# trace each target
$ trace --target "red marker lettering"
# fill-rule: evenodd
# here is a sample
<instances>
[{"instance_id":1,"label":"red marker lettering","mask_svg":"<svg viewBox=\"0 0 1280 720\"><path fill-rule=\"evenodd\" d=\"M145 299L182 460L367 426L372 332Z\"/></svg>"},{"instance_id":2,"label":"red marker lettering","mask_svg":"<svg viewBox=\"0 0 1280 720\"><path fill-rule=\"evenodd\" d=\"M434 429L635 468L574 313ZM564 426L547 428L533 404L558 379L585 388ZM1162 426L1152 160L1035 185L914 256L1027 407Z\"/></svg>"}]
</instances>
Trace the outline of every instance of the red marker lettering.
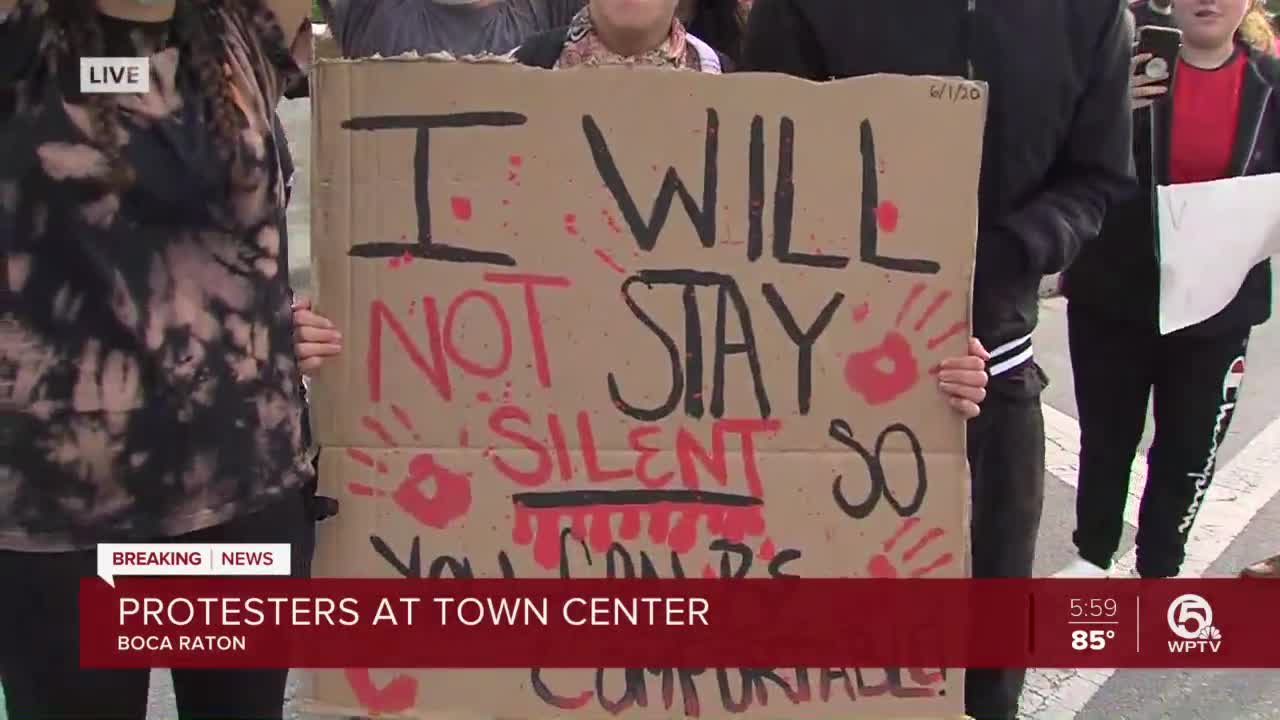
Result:
<instances>
[{"instance_id":1,"label":"red marker lettering","mask_svg":"<svg viewBox=\"0 0 1280 720\"><path fill-rule=\"evenodd\" d=\"M543 325L534 288L541 286L567 288L571 285L569 278L561 276L549 276L514 273L487 273L483 276L486 281L498 284L518 284L523 286L527 319L535 361L535 366L539 382L545 388L551 388L550 367L543 332Z\"/></svg>"}]
</instances>

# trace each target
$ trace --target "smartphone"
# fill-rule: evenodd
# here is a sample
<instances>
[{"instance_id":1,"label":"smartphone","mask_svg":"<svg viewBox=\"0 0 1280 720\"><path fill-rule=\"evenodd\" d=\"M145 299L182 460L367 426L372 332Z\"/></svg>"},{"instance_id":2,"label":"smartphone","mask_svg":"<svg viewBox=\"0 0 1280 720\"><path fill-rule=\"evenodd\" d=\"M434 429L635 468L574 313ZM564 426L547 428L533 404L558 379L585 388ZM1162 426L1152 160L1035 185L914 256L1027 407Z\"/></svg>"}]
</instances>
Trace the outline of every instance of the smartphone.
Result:
<instances>
[{"instance_id":1,"label":"smartphone","mask_svg":"<svg viewBox=\"0 0 1280 720\"><path fill-rule=\"evenodd\" d=\"M1156 26L1145 26L1139 29L1139 37L1135 55L1151 54L1152 58L1138 66L1135 71L1136 74L1143 74L1154 80L1163 80L1162 85L1171 86L1182 42L1182 33L1179 29Z\"/></svg>"}]
</instances>

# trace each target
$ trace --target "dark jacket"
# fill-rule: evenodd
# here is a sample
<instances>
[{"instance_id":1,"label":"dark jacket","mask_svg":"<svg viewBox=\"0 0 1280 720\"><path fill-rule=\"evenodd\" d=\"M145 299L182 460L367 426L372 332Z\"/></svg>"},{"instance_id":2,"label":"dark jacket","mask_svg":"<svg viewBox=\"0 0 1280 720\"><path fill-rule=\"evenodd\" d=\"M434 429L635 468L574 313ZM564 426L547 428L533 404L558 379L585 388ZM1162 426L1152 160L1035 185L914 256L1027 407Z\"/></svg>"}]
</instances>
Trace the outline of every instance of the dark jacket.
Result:
<instances>
[{"instance_id":1,"label":"dark jacket","mask_svg":"<svg viewBox=\"0 0 1280 720\"><path fill-rule=\"evenodd\" d=\"M1167 27L1175 27L1172 17L1171 12L1157 12L1152 8L1150 0L1140 0L1136 2L1130 2L1129 6L1134 16L1136 29L1146 26Z\"/></svg>"},{"instance_id":2,"label":"dark jacket","mask_svg":"<svg viewBox=\"0 0 1280 720\"><path fill-rule=\"evenodd\" d=\"M1123 0L755 0L747 28L742 70L779 71L815 80L880 73L963 76L989 83L989 105L980 182L979 219L973 314L974 332L990 350L1028 338L1037 322L1039 284L1044 275L1061 272L1099 232L1107 206L1133 189L1129 84L1132 37ZM992 368L1023 346L1019 343L991 361Z\"/></svg>"},{"instance_id":3,"label":"dark jacket","mask_svg":"<svg viewBox=\"0 0 1280 720\"><path fill-rule=\"evenodd\" d=\"M1064 291L1070 302L1106 310L1108 316L1142 331L1158 332L1159 285L1156 225L1154 215L1154 186L1168 183L1171 102L1163 101L1134 113L1135 142L1133 150L1141 191L1108 213L1099 242L1089 244L1064 277ZM1280 172L1280 80L1280 61L1247 48L1248 60L1244 73L1231 173L1234 177ZM1233 301L1217 315L1180 333L1207 335L1246 328L1267 321L1271 312L1271 274L1269 260L1252 269Z\"/></svg>"}]
</instances>

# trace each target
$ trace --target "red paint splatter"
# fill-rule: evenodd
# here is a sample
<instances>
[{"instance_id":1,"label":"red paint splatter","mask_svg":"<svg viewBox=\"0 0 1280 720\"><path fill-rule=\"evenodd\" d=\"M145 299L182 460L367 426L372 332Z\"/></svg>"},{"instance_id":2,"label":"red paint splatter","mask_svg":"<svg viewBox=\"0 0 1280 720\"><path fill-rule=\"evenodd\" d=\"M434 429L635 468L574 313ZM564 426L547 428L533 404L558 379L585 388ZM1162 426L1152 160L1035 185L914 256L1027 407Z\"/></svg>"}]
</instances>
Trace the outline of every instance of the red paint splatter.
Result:
<instances>
[{"instance_id":1,"label":"red paint splatter","mask_svg":"<svg viewBox=\"0 0 1280 720\"><path fill-rule=\"evenodd\" d=\"M900 331L907 316L926 289L925 283L914 283L895 318L894 330L887 332L879 345L863 351L849 354L845 366L845 378L848 386L872 405L887 403L914 387L920 376L919 365L911 344ZM952 295L944 289L934 297L911 329L919 333ZM968 327L966 323L957 321L925 344L931 350ZM865 303L854 310L854 322L861 322L866 316Z\"/></svg>"},{"instance_id":2,"label":"red paint splatter","mask_svg":"<svg viewBox=\"0 0 1280 720\"><path fill-rule=\"evenodd\" d=\"M347 448L346 453L350 458L368 467L373 468L375 465L373 458L368 454L356 448Z\"/></svg>"},{"instance_id":3,"label":"red paint splatter","mask_svg":"<svg viewBox=\"0 0 1280 720\"><path fill-rule=\"evenodd\" d=\"M401 263L401 258L395 257L397 258L389 258L387 262L389 268L396 269L400 267Z\"/></svg>"},{"instance_id":4,"label":"red paint splatter","mask_svg":"<svg viewBox=\"0 0 1280 720\"><path fill-rule=\"evenodd\" d=\"M369 669L345 669L344 674L359 704L371 715L400 713L413 707L417 702L419 687L417 679L411 676L398 674L385 686L379 688L374 683Z\"/></svg>"},{"instance_id":5,"label":"red paint splatter","mask_svg":"<svg viewBox=\"0 0 1280 720\"><path fill-rule=\"evenodd\" d=\"M545 569L557 568L560 559L559 536L562 527L567 520L574 536L587 541L599 552L604 552L614 540L613 517L620 517L618 533L623 539L634 539L641 531L641 515L648 515L648 538L656 544L664 544L677 553L688 553L696 543L700 522L705 520L709 528L720 528L722 537L734 542L741 542L747 537L759 537L765 533L765 523L760 506L734 507L680 503L655 503L642 506L599 505L588 508L530 508L517 504L515 508L512 540L522 546L531 546L534 560ZM673 516L679 519L672 525Z\"/></svg>"},{"instance_id":6,"label":"red paint splatter","mask_svg":"<svg viewBox=\"0 0 1280 720\"><path fill-rule=\"evenodd\" d=\"M396 446L395 440L383 425L379 421L372 417L364 415L361 419L361 424L373 433L385 444L392 447Z\"/></svg>"},{"instance_id":7,"label":"red paint splatter","mask_svg":"<svg viewBox=\"0 0 1280 720\"><path fill-rule=\"evenodd\" d=\"M618 274L625 275L627 274L624 268L619 264L614 259L607 251L598 248L594 250L595 255L607 266Z\"/></svg>"},{"instance_id":8,"label":"red paint splatter","mask_svg":"<svg viewBox=\"0 0 1280 720\"><path fill-rule=\"evenodd\" d=\"M608 227L614 234L622 234L622 229L616 218L613 215L608 209L602 209L602 214Z\"/></svg>"},{"instance_id":9,"label":"red paint splatter","mask_svg":"<svg viewBox=\"0 0 1280 720\"><path fill-rule=\"evenodd\" d=\"M357 496L367 497L384 496L385 492L371 486L362 483L354 482L349 482L347 488L350 493Z\"/></svg>"},{"instance_id":10,"label":"red paint splatter","mask_svg":"<svg viewBox=\"0 0 1280 720\"><path fill-rule=\"evenodd\" d=\"M767 561L771 560L775 557L776 553L775 545L771 538L766 538L759 548L758 553L760 558Z\"/></svg>"},{"instance_id":11,"label":"red paint splatter","mask_svg":"<svg viewBox=\"0 0 1280 720\"><path fill-rule=\"evenodd\" d=\"M402 263L406 265L412 263L414 258L410 252L406 250L402 255L400 259Z\"/></svg>"},{"instance_id":12,"label":"red paint splatter","mask_svg":"<svg viewBox=\"0 0 1280 720\"><path fill-rule=\"evenodd\" d=\"M416 455L410 462L408 474L391 496L400 508L426 526L442 529L465 514L470 509L472 500L470 478L463 474L455 472L438 463L430 452ZM434 480L434 493L429 495L424 492L423 486Z\"/></svg>"},{"instance_id":13,"label":"red paint splatter","mask_svg":"<svg viewBox=\"0 0 1280 720\"><path fill-rule=\"evenodd\" d=\"M865 320L869 313L869 306L867 302L863 302L852 309L853 322L860 323Z\"/></svg>"},{"instance_id":14,"label":"red paint splatter","mask_svg":"<svg viewBox=\"0 0 1280 720\"><path fill-rule=\"evenodd\" d=\"M578 236L578 230L576 226L576 215L572 213L566 213L563 217L564 226L567 233L573 236Z\"/></svg>"},{"instance_id":15,"label":"red paint splatter","mask_svg":"<svg viewBox=\"0 0 1280 720\"><path fill-rule=\"evenodd\" d=\"M882 201L875 209L875 213L878 225L886 232L894 232L898 225L900 217L899 210L895 203L888 201Z\"/></svg>"},{"instance_id":16,"label":"red paint splatter","mask_svg":"<svg viewBox=\"0 0 1280 720\"><path fill-rule=\"evenodd\" d=\"M477 392L475 397L477 402L484 403L491 403L493 399L490 393L486 391Z\"/></svg>"},{"instance_id":17,"label":"red paint splatter","mask_svg":"<svg viewBox=\"0 0 1280 720\"><path fill-rule=\"evenodd\" d=\"M919 368L910 344L899 332L888 332L880 344L868 350L850 354L847 358L844 371L847 385L871 405L880 405L890 402L912 388L919 380Z\"/></svg>"},{"instance_id":18,"label":"red paint splatter","mask_svg":"<svg viewBox=\"0 0 1280 720\"><path fill-rule=\"evenodd\" d=\"M906 576L917 578L926 576L935 570L951 563L954 559L951 553L944 552L925 565L908 566L920 552L945 535L945 531L937 527L928 530L896 561L891 558L890 554L901 540L919 525L920 519L916 516L903 521L895 532L882 543L882 551L869 559L866 570L872 578L894 579Z\"/></svg>"},{"instance_id":19,"label":"red paint splatter","mask_svg":"<svg viewBox=\"0 0 1280 720\"><path fill-rule=\"evenodd\" d=\"M466 428L464 428L459 431L459 441L458 439L459 446L464 448L469 447L469 434Z\"/></svg>"},{"instance_id":20,"label":"red paint splatter","mask_svg":"<svg viewBox=\"0 0 1280 720\"><path fill-rule=\"evenodd\" d=\"M471 219L472 215L472 207L471 198L464 196L453 196L451 199L451 206L453 214L459 221L467 221Z\"/></svg>"},{"instance_id":21,"label":"red paint splatter","mask_svg":"<svg viewBox=\"0 0 1280 720\"><path fill-rule=\"evenodd\" d=\"M509 166L516 168L521 167L523 161L522 156L517 154L509 155Z\"/></svg>"},{"instance_id":22,"label":"red paint splatter","mask_svg":"<svg viewBox=\"0 0 1280 720\"><path fill-rule=\"evenodd\" d=\"M957 321L938 335L928 340L927 345L928 349L932 350L944 342L957 334L964 332L968 326L966 322L962 321Z\"/></svg>"},{"instance_id":23,"label":"red paint splatter","mask_svg":"<svg viewBox=\"0 0 1280 720\"><path fill-rule=\"evenodd\" d=\"M704 564L702 571L702 577L706 579L717 579L718 575L717 571L709 564Z\"/></svg>"},{"instance_id":24,"label":"red paint splatter","mask_svg":"<svg viewBox=\"0 0 1280 720\"><path fill-rule=\"evenodd\" d=\"M403 428L413 435L415 440L420 439L416 432L411 418L403 408L395 404L390 405L392 413Z\"/></svg>"},{"instance_id":25,"label":"red paint splatter","mask_svg":"<svg viewBox=\"0 0 1280 720\"><path fill-rule=\"evenodd\" d=\"M925 287L924 283L915 283L912 287L902 305L895 320L895 327L901 327L905 317L914 303L924 291Z\"/></svg>"}]
</instances>

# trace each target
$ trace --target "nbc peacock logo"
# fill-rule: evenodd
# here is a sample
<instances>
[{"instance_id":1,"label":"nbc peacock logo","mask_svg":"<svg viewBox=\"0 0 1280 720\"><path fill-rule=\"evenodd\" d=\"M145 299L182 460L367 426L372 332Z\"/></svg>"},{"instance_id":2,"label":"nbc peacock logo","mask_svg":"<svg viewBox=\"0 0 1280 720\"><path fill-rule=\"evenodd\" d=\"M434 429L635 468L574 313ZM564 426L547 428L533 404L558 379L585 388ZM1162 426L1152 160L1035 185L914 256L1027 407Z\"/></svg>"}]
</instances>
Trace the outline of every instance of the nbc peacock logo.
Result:
<instances>
[{"instance_id":1,"label":"nbc peacock logo","mask_svg":"<svg viewBox=\"0 0 1280 720\"><path fill-rule=\"evenodd\" d=\"M1168 641L1169 652L1184 653L1216 653L1221 649L1222 633L1213 623L1213 610L1207 600L1197 594L1185 594L1176 598L1170 605L1167 612L1167 621L1170 629L1178 639Z\"/></svg>"}]
</instances>

